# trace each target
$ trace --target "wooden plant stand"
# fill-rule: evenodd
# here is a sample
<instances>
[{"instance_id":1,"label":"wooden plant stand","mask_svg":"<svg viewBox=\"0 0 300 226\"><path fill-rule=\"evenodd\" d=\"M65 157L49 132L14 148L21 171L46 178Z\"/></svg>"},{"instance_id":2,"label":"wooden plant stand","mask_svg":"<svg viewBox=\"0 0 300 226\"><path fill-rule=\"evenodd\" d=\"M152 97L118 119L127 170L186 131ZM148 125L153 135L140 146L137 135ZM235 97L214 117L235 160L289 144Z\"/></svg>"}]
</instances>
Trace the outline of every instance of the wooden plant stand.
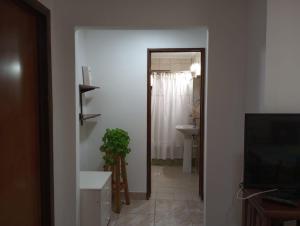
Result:
<instances>
[{"instance_id":1,"label":"wooden plant stand","mask_svg":"<svg viewBox=\"0 0 300 226\"><path fill-rule=\"evenodd\" d=\"M129 205L130 203L129 193L128 188L127 174L126 169L126 165L124 157L118 156L115 160L115 164L112 166L104 166L104 170L107 171L111 171L112 173L112 188L113 200L114 204L113 207L113 211L117 213L120 213L121 207L121 191L124 191L126 205Z\"/></svg>"}]
</instances>

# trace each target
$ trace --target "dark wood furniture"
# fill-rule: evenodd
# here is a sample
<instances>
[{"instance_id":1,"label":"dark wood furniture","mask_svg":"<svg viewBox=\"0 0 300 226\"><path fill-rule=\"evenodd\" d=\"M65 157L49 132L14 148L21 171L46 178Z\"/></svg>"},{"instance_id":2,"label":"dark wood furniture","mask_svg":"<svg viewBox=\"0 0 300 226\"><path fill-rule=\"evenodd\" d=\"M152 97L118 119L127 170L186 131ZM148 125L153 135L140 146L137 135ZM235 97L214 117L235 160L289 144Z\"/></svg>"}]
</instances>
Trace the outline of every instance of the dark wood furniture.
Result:
<instances>
[{"instance_id":1,"label":"dark wood furniture","mask_svg":"<svg viewBox=\"0 0 300 226\"><path fill-rule=\"evenodd\" d=\"M272 226L283 225L284 222L288 221L297 220L297 226L300 226L300 199L299 202L299 207L295 208L296 207L291 207L287 205L277 203L272 201L263 200L263 194L243 201L243 226ZM257 190L245 189L244 195L247 196L257 192Z\"/></svg>"},{"instance_id":2,"label":"dark wood furniture","mask_svg":"<svg viewBox=\"0 0 300 226\"><path fill-rule=\"evenodd\" d=\"M50 45L50 11L36 0L0 0L0 100L1 104L0 119L0 176L1 180L0 193L0 225L11 226L25 225L30 226L49 226L54 225L53 208L53 188L52 139L52 111Z\"/></svg>"},{"instance_id":3,"label":"dark wood furniture","mask_svg":"<svg viewBox=\"0 0 300 226\"><path fill-rule=\"evenodd\" d=\"M80 103L80 112L79 116L81 124L82 125L84 124L82 123L86 120L100 116L102 115L100 114L83 114L82 97L83 93L93 90L100 88L96 86L86 85L80 84L79 87Z\"/></svg>"}]
</instances>

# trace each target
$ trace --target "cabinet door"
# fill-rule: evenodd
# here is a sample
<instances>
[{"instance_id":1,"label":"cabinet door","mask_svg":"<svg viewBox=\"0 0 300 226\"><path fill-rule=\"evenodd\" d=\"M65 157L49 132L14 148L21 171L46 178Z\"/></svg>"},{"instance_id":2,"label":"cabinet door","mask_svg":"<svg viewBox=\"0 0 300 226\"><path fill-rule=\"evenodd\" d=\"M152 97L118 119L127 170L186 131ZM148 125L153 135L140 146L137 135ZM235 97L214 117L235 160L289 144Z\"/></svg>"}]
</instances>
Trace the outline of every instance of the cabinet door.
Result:
<instances>
[{"instance_id":1,"label":"cabinet door","mask_svg":"<svg viewBox=\"0 0 300 226\"><path fill-rule=\"evenodd\" d=\"M101 222L101 194L100 190L82 190L80 196L81 194L80 201L80 220L81 226L102 226L106 225Z\"/></svg>"},{"instance_id":2,"label":"cabinet door","mask_svg":"<svg viewBox=\"0 0 300 226\"><path fill-rule=\"evenodd\" d=\"M103 222L105 222L104 226L105 225L107 225L110 219L111 211L111 178L109 178L105 184L102 191L101 190L102 195L101 200L102 198L102 210Z\"/></svg>"}]
</instances>

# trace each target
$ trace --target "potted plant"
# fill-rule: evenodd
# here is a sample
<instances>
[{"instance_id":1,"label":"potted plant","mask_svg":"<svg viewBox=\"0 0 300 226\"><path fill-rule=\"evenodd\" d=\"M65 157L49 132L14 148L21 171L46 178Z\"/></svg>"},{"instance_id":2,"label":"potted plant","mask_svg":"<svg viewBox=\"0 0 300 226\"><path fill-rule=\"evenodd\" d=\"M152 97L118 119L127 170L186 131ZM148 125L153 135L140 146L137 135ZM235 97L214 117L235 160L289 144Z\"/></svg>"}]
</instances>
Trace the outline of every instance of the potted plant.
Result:
<instances>
[{"instance_id":1,"label":"potted plant","mask_svg":"<svg viewBox=\"0 0 300 226\"><path fill-rule=\"evenodd\" d=\"M121 190L124 190L126 204L129 205L130 203L128 187L126 168L126 164L125 159L127 155L131 151L129 147L130 138L127 132L118 128L113 129L107 129L102 139L103 143L100 148L100 151L104 153L103 158L105 162L104 171L112 171L112 186L114 202L114 208L113 208L116 213L120 213L121 205L120 194Z\"/></svg>"},{"instance_id":2,"label":"potted plant","mask_svg":"<svg viewBox=\"0 0 300 226\"><path fill-rule=\"evenodd\" d=\"M104 153L103 159L104 159L106 167L111 166L113 166L116 162L116 158L121 157L125 159L127 154L129 154L131 150L128 146L130 141L130 138L127 132L121 129L117 128L114 129L106 129L106 131L102 139L103 143L100 148L100 151Z\"/></svg>"}]
</instances>

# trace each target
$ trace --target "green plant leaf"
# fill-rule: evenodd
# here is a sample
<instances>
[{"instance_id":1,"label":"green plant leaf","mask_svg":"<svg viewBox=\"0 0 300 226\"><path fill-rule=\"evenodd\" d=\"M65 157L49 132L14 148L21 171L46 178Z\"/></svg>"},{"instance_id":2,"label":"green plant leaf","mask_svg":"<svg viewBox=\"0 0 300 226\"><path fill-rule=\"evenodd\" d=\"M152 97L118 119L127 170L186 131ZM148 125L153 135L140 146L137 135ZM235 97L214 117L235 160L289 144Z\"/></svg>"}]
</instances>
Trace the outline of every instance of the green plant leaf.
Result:
<instances>
[{"instance_id":1,"label":"green plant leaf","mask_svg":"<svg viewBox=\"0 0 300 226\"><path fill-rule=\"evenodd\" d=\"M100 147L100 151L106 154L103 157L104 160L106 165L113 165L115 162L115 158L119 156L121 156L125 158L131 151L131 150L128 146L130 142L130 138L127 132L119 128L114 128L116 129L106 129L106 131L102 139L103 143Z\"/></svg>"}]
</instances>

